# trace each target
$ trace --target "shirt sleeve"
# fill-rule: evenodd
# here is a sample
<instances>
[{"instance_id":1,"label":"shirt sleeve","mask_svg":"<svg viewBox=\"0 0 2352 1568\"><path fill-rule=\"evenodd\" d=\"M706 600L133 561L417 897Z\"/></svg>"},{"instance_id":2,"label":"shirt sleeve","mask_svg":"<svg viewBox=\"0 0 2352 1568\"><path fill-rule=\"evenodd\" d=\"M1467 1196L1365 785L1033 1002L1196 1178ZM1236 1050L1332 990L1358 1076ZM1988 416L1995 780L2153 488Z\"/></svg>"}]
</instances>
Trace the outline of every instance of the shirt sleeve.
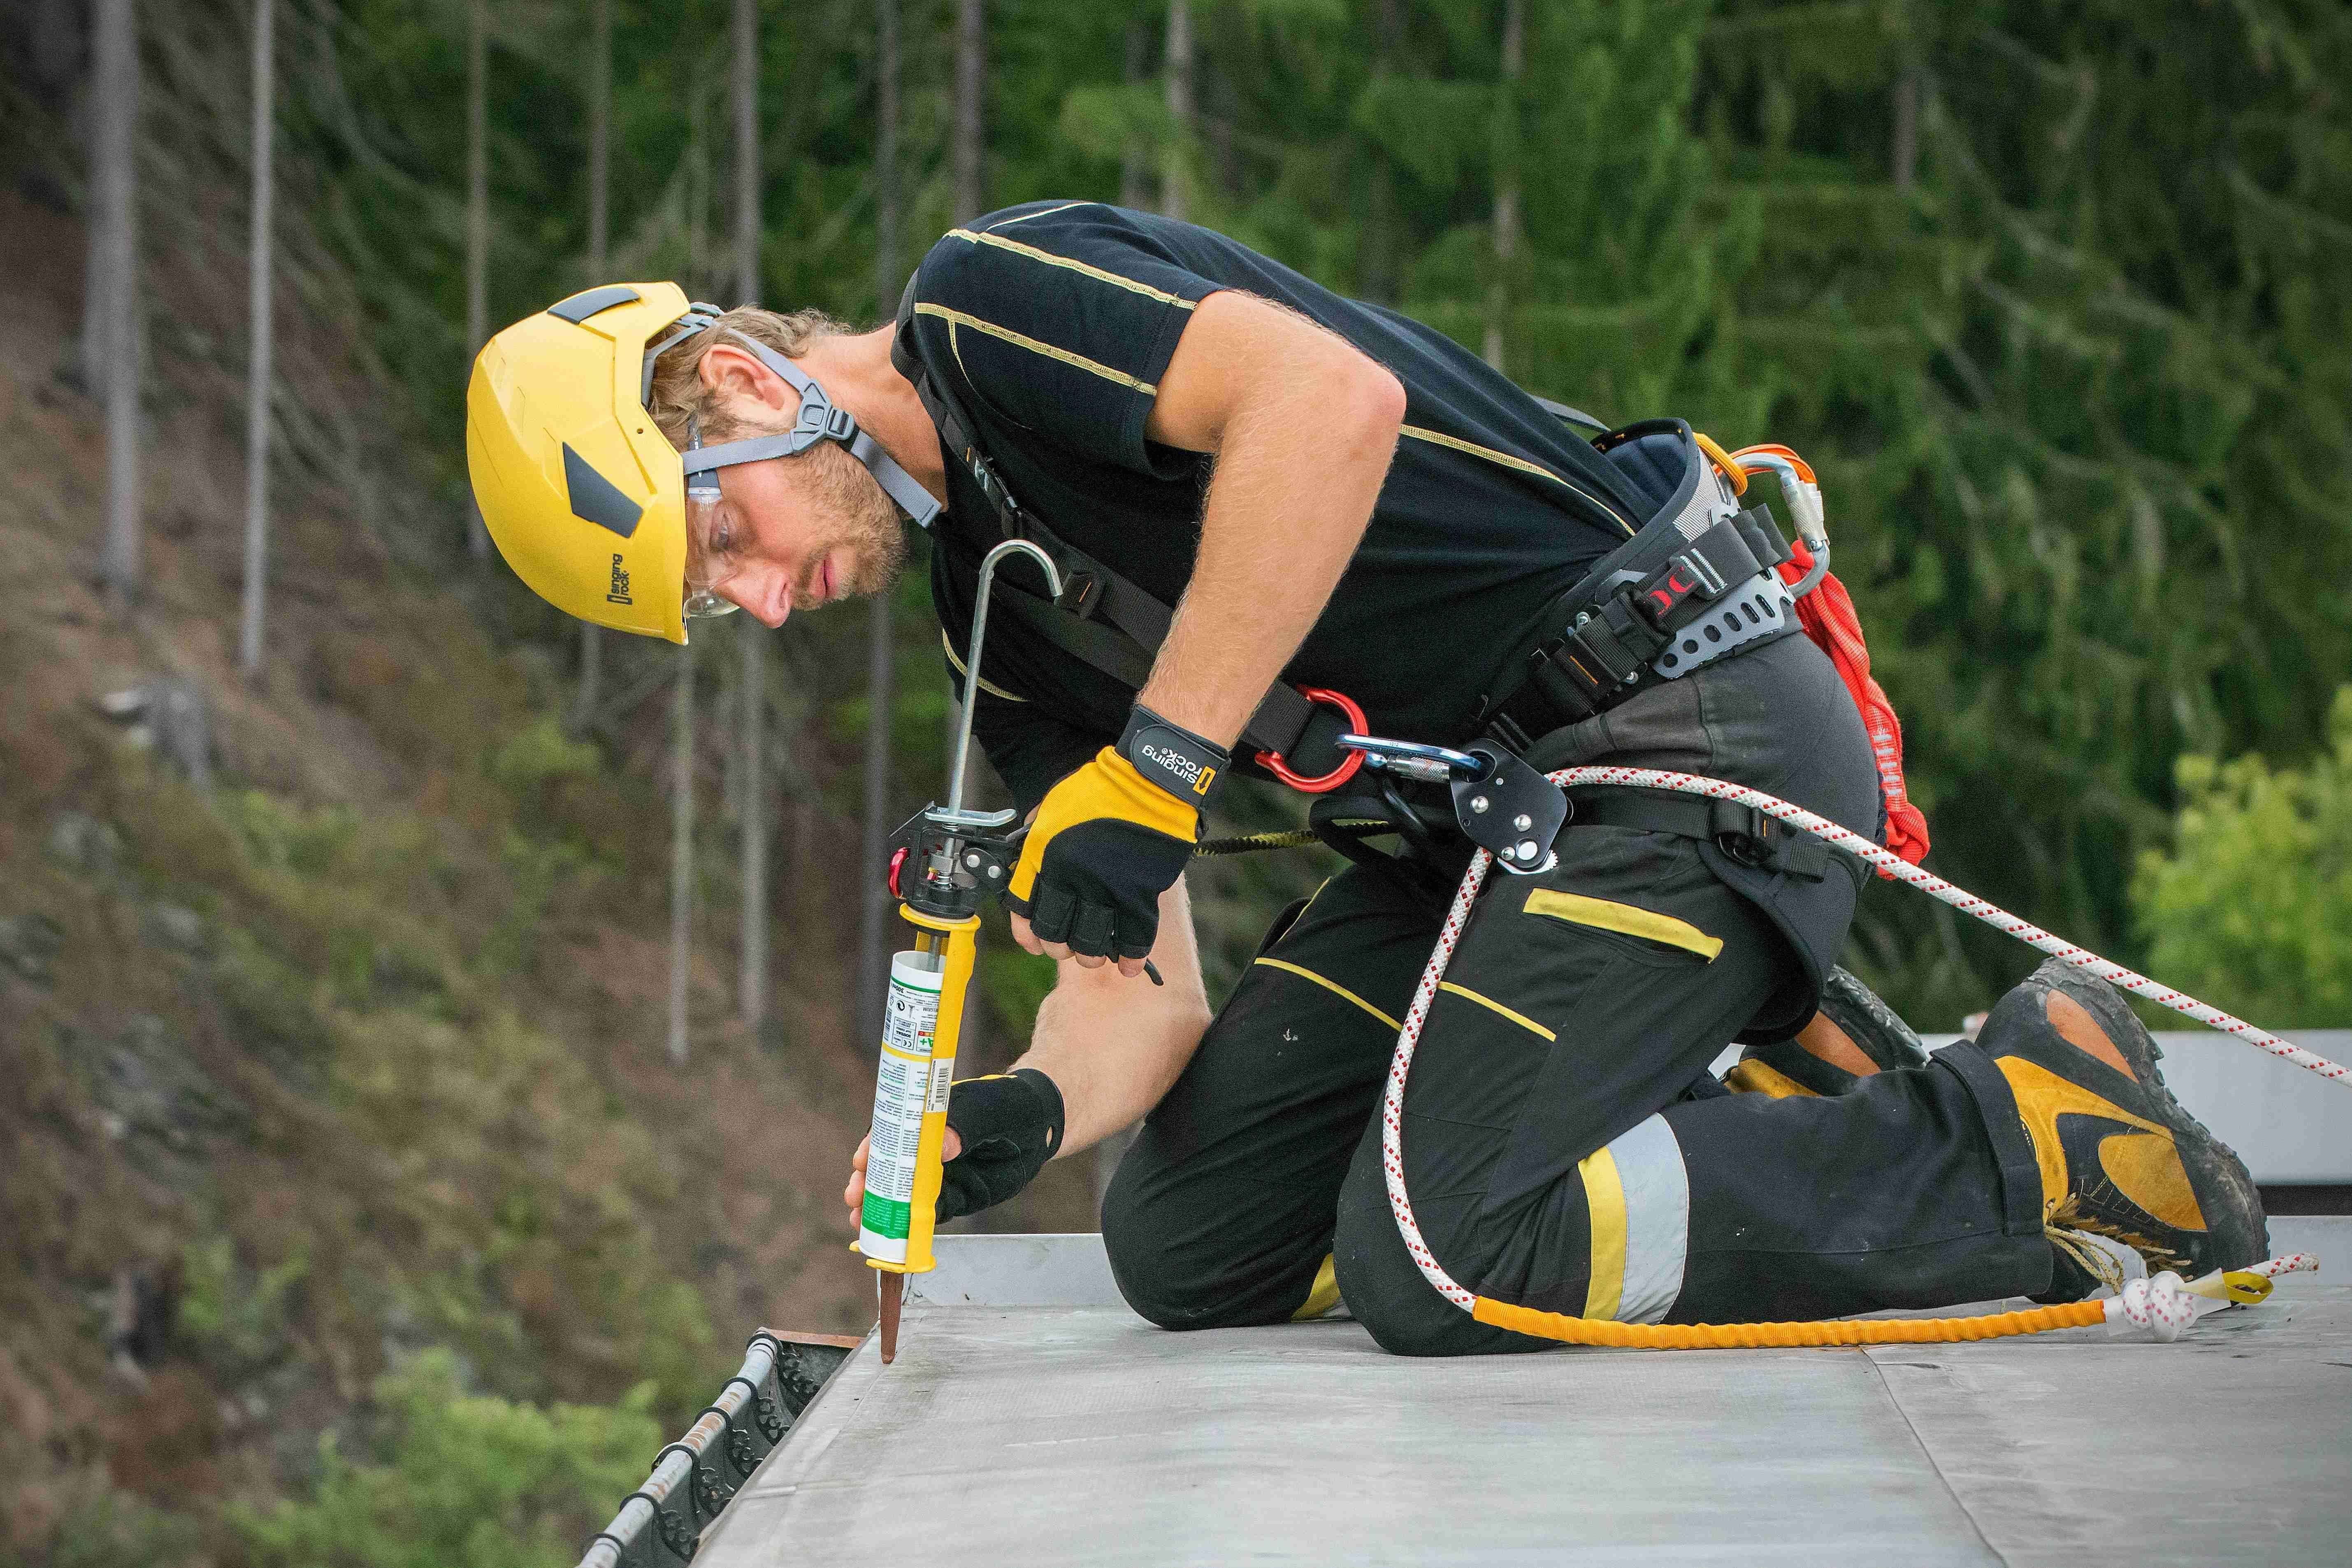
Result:
<instances>
[{"instance_id":1,"label":"shirt sleeve","mask_svg":"<svg viewBox=\"0 0 2352 1568\"><path fill-rule=\"evenodd\" d=\"M944 331L969 395L1002 419L1049 435L1055 443L1089 458L1167 478L1173 456L1149 445L1143 429L1160 380L1198 301L1223 287L1186 268L1118 208L1082 202L1033 212L1013 209L950 233L928 254L918 273L915 310Z\"/></svg>"}]
</instances>

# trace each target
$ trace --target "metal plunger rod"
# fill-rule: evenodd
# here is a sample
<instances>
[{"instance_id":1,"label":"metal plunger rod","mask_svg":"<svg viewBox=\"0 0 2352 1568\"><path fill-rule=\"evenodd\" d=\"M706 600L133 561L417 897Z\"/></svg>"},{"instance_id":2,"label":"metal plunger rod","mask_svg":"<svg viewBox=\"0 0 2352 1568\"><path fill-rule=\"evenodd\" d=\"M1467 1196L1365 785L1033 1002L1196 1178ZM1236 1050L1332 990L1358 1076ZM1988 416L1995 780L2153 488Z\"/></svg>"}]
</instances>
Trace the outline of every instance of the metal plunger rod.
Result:
<instances>
[{"instance_id":1,"label":"metal plunger rod","mask_svg":"<svg viewBox=\"0 0 2352 1568\"><path fill-rule=\"evenodd\" d=\"M962 811L967 767L989 606L994 574L1001 560L1010 552L1020 552L1034 560L1045 575L1051 595L1057 599L1063 591L1060 574L1050 556L1041 547L1026 540L1008 539L994 546L984 557L981 567L965 665L966 693L951 757L951 770L946 810L951 816Z\"/></svg>"}]
</instances>

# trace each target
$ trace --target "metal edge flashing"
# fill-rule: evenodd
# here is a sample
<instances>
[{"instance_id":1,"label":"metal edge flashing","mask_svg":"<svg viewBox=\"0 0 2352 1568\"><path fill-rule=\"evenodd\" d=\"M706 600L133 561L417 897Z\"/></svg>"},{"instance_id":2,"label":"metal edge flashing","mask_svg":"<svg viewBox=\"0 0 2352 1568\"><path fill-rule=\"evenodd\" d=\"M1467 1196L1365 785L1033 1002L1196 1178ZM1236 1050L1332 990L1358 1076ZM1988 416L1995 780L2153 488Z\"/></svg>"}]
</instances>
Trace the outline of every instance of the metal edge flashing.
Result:
<instances>
[{"instance_id":1,"label":"metal edge flashing","mask_svg":"<svg viewBox=\"0 0 2352 1568\"><path fill-rule=\"evenodd\" d=\"M664 1447L641 1489L625 1499L610 1522L592 1539L578 1568L662 1568L692 1562L701 1535L745 1485L764 1458L785 1440L811 1403L861 1342L861 1337L787 1332L762 1329L751 1335L742 1364L680 1439Z\"/></svg>"}]
</instances>

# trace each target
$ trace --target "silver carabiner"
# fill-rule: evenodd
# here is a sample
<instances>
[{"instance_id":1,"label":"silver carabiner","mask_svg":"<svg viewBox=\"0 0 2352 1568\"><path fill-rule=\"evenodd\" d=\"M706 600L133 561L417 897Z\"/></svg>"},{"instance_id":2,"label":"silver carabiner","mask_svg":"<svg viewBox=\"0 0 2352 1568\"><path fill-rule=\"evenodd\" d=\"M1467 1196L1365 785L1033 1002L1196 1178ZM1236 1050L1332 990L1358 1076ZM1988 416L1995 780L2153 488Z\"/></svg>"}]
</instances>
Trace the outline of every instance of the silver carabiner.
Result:
<instances>
[{"instance_id":1,"label":"silver carabiner","mask_svg":"<svg viewBox=\"0 0 2352 1568\"><path fill-rule=\"evenodd\" d=\"M1790 459L1774 453L1746 450L1735 458L1741 469L1769 468L1779 479L1799 535L1804 541L1813 559L1808 572L1790 591L1792 598L1801 598L1811 592L1828 574L1831 551L1825 525L1825 510L1818 483L1806 480Z\"/></svg>"},{"instance_id":2,"label":"silver carabiner","mask_svg":"<svg viewBox=\"0 0 2352 1568\"><path fill-rule=\"evenodd\" d=\"M1442 746L1344 732L1334 742L1340 748L1362 752L1367 767L1426 783L1444 783L1458 779L1476 781L1489 771L1485 760L1466 752Z\"/></svg>"}]
</instances>

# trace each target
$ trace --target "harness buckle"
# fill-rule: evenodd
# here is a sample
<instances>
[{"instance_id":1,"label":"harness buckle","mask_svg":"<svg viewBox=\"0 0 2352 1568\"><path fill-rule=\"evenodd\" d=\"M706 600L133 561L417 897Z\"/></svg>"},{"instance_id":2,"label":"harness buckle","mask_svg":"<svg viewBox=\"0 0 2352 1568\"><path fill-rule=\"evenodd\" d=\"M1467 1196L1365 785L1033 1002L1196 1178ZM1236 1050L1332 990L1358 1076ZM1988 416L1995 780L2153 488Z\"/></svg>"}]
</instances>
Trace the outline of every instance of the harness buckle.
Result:
<instances>
[{"instance_id":1,"label":"harness buckle","mask_svg":"<svg viewBox=\"0 0 2352 1568\"><path fill-rule=\"evenodd\" d=\"M1757 808L1718 799L1709 803L1709 826L1714 844L1728 859L1753 869L1783 873L1815 881L1824 879L1832 860L1828 847L1813 836L1798 832Z\"/></svg>"},{"instance_id":2,"label":"harness buckle","mask_svg":"<svg viewBox=\"0 0 2352 1568\"><path fill-rule=\"evenodd\" d=\"M1697 580L1699 592L1709 600L1721 596L1728 585L1726 577L1697 550L1683 552L1675 558L1675 563Z\"/></svg>"}]
</instances>

